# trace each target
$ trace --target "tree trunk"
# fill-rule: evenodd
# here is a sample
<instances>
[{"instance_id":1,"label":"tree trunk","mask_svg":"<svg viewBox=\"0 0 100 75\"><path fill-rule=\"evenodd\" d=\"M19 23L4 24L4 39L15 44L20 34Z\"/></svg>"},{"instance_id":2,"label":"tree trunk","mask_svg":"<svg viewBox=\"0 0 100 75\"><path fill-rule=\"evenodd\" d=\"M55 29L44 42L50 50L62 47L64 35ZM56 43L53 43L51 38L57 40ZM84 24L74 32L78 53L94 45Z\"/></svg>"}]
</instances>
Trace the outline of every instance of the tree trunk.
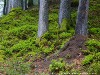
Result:
<instances>
[{"instance_id":1,"label":"tree trunk","mask_svg":"<svg viewBox=\"0 0 100 75\"><path fill-rule=\"evenodd\" d=\"M21 2L22 6L22 9L25 10L28 8L28 0L22 0L22 4Z\"/></svg>"},{"instance_id":2,"label":"tree trunk","mask_svg":"<svg viewBox=\"0 0 100 75\"><path fill-rule=\"evenodd\" d=\"M88 12L89 4L89 0L79 0L78 13L76 24L76 32L75 30L76 35L79 34L77 35L82 35L87 36L88 32L87 28L88 16Z\"/></svg>"},{"instance_id":3,"label":"tree trunk","mask_svg":"<svg viewBox=\"0 0 100 75\"><path fill-rule=\"evenodd\" d=\"M41 37L48 29L48 0L40 0L40 4L39 15L39 19L38 32L38 37Z\"/></svg>"},{"instance_id":4,"label":"tree trunk","mask_svg":"<svg viewBox=\"0 0 100 75\"><path fill-rule=\"evenodd\" d=\"M7 12L6 9L7 11L6 7L6 4L7 0L4 0L4 4L3 13L5 16Z\"/></svg>"},{"instance_id":5,"label":"tree trunk","mask_svg":"<svg viewBox=\"0 0 100 75\"><path fill-rule=\"evenodd\" d=\"M13 8L21 7L21 0L12 0L13 6Z\"/></svg>"},{"instance_id":6,"label":"tree trunk","mask_svg":"<svg viewBox=\"0 0 100 75\"><path fill-rule=\"evenodd\" d=\"M4 14L8 14L11 10L13 8L21 7L21 0L5 0L4 3L5 3L4 6Z\"/></svg>"},{"instance_id":7,"label":"tree trunk","mask_svg":"<svg viewBox=\"0 0 100 75\"><path fill-rule=\"evenodd\" d=\"M39 0L33 0L33 5L36 5L37 6L39 2Z\"/></svg>"},{"instance_id":8,"label":"tree trunk","mask_svg":"<svg viewBox=\"0 0 100 75\"><path fill-rule=\"evenodd\" d=\"M4 2L5 1L1 0L0 3L0 16L1 18L3 14Z\"/></svg>"},{"instance_id":9,"label":"tree trunk","mask_svg":"<svg viewBox=\"0 0 100 75\"><path fill-rule=\"evenodd\" d=\"M67 19L70 20L71 16L71 11L70 13L71 7L71 0L61 0L59 12L59 25L61 28L61 24L63 20L63 19Z\"/></svg>"}]
</instances>

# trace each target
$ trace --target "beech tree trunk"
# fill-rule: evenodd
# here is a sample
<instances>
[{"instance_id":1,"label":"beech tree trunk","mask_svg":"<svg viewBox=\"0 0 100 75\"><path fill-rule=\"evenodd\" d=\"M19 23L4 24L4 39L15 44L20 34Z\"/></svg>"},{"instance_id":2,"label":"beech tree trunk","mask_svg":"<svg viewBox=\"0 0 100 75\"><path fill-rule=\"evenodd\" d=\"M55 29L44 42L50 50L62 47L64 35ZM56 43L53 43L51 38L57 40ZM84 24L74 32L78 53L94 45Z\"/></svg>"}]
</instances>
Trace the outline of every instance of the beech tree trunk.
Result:
<instances>
[{"instance_id":1,"label":"beech tree trunk","mask_svg":"<svg viewBox=\"0 0 100 75\"><path fill-rule=\"evenodd\" d=\"M5 2L4 7L4 12L2 13L7 14L11 11L12 8L22 7L22 3L21 5L22 1L21 3L22 0L4 0L4 4Z\"/></svg>"},{"instance_id":2,"label":"beech tree trunk","mask_svg":"<svg viewBox=\"0 0 100 75\"><path fill-rule=\"evenodd\" d=\"M71 11L70 13L71 7L71 0L61 0L60 4L59 15L59 25L61 28L61 24L63 20L64 19L70 19L71 17Z\"/></svg>"},{"instance_id":3,"label":"beech tree trunk","mask_svg":"<svg viewBox=\"0 0 100 75\"><path fill-rule=\"evenodd\" d=\"M48 0L40 0L40 4L39 13L39 19L38 32L38 37L41 37L48 29Z\"/></svg>"},{"instance_id":4,"label":"beech tree trunk","mask_svg":"<svg viewBox=\"0 0 100 75\"><path fill-rule=\"evenodd\" d=\"M0 3L0 16L1 18L3 14L4 2L5 1L1 0Z\"/></svg>"},{"instance_id":5,"label":"beech tree trunk","mask_svg":"<svg viewBox=\"0 0 100 75\"><path fill-rule=\"evenodd\" d=\"M3 13L5 16L7 13L7 8L6 10L7 6L6 8L7 0L4 0L4 4Z\"/></svg>"},{"instance_id":6,"label":"beech tree trunk","mask_svg":"<svg viewBox=\"0 0 100 75\"><path fill-rule=\"evenodd\" d=\"M79 34L77 35L82 35L87 36L88 32L87 28L88 18L88 14L89 4L89 0L79 0L78 13L76 24L76 30L75 31L76 35Z\"/></svg>"},{"instance_id":7,"label":"beech tree trunk","mask_svg":"<svg viewBox=\"0 0 100 75\"><path fill-rule=\"evenodd\" d=\"M21 7L21 0L12 0L13 7L12 5L13 8L20 7Z\"/></svg>"},{"instance_id":8,"label":"beech tree trunk","mask_svg":"<svg viewBox=\"0 0 100 75\"><path fill-rule=\"evenodd\" d=\"M21 2L22 6L22 9L25 10L28 8L28 0L22 0L22 4Z\"/></svg>"},{"instance_id":9,"label":"beech tree trunk","mask_svg":"<svg viewBox=\"0 0 100 75\"><path fill-rule=\"evenodd\" d=\"M39 0L33 0L33 5L36 5L37 6L39 2Z\"/></svg>"}]
</instances>

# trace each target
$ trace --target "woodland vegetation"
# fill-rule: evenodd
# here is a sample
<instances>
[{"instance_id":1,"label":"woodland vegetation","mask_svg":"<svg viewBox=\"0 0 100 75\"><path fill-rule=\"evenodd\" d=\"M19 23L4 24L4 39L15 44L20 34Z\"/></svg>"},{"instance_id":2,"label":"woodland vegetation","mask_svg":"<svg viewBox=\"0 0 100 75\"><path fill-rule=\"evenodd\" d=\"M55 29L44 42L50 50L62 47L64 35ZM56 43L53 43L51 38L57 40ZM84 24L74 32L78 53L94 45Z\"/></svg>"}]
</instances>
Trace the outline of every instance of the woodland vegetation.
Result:
<instances>
[{"instance_id":1,"label":"woodland vegetation","mask_svg":"<svg viewBox=\"0 0 100 75\"><path fill-rule=\"evenodd\" d=\"M100 0L60 0L41 0L35 5L31 4L34 2L30 2L33 0L22 0L16 4L16 2L21 0L14 0L15 4L8 1L12 1L10 0L4 0L4 4L3 13L2 17L0 17L0 75L74 75L100 75Z\"/></svg>"}]
</instances>

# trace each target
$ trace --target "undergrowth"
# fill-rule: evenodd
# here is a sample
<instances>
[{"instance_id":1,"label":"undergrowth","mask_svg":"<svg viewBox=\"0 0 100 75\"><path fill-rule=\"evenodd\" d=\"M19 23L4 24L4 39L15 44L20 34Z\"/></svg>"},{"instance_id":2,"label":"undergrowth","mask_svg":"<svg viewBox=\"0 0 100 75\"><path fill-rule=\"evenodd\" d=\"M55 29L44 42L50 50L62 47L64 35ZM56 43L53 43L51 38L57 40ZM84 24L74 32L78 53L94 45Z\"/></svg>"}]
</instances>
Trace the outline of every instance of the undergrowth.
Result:
<instances>
[{"instance_id":1,"label":"undergrowth","mask_svg":"<svg viewBox=\"0 0 100 75\"><path fill-rule=\"evenodd\" d=\"M21 73L26 74L26 73L29 69L29 64L28 62L28 67L25 63L25 62L32 61L37 58L41 58L43 55L48 56L53 53L57 51L64 46L65 43L73 36L75 31L74 29L76 22L76 14L77 16L76 7L71 13L72 25L67 27L66 29L65 22L60 30L58 27L58 10L54 9L55 10L50 10L49 17L49 31L44 34L41 39L39 39L37 38L38 20L38 9L36 9L34 8L22 11L20 8L15 8L17 9L12 9L12 10L8 15L4 15L1 19L0 17L0 63L2 63L8 64L8 66L4 66L4 68L2 68L2 72L5 70L8 75L10 75L14 73L15 71L16 75L18 75L21 71ZM100 65L100 29L99 20L100 16L99 9L100 3L99 5L99 0L91 0L90 3L89 19L88 24L89 30L89 38L87 42L86 41L87 50L83 50L85 57L82 63L82 65L86 67L85 69L90 73L93 72L98 74L96 75L99 75L100 69L98 66ZM64 73L62 71L64 68L65 73L69 73L69 71L67 70L66 71L63 62L54 60L51 65L52 65L50 69L53 70L53 69L56 70L56 67L53 65L56 65L58 69L60 69L59 72L60 74ZM21 60L18 60L17 62L17 58L21 58L19 57L23 58L23 61L20 62L24 64L19 64L13 65L16 63ZM73 72L77 73L80 71L75 70L71 70L70 72ZM75 1L75 5L77 8L77 0L73 0ZM61 65L63 69L61 70L59 66L59 64ZM15 70L14 67L17 69L20 68L20 72L19 70ZM0 64L0 68L1 67L3 66ZM6 61L9 60L8 62ZM16 59L14 59L15 57ZM23 69L23 73L22 71ZM69 30L66 30L67 29ZM11 60L12 59L14 60ZM16 66L17 65L19 66ZM27 69L24 69L25 68Z\"/></svg>"}]
</instances>

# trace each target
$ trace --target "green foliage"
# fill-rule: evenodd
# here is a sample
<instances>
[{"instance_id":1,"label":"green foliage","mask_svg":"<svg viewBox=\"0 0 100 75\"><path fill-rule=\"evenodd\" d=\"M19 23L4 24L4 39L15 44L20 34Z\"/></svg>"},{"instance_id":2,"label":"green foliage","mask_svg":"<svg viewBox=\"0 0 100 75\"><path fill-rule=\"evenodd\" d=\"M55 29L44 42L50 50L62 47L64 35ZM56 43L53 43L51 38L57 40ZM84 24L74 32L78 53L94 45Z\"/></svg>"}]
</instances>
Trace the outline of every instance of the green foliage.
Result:
<instances>
[{"instance_id":1,"label":"green foliage","mask_svg":"<svg viewBox=\"0 0 100 75\"><path fill-rule=\"evenodd\" d=\"M52 60L50 65L49 66L50 71L56 73L60 71L64 71L65 69L65 62L62 60L56 61L58 60Z\"/></svg>"},{"instance_id":2,"label":"green foliage","mask_svg":"<svg viewBox=\"0 0 100 75\"><path fill-rule=\"evenodd\" d=\"M47 38L45 39L49 40L53 38L51 33L47 32L44 34L43 34L42 38Z\"/></svg>"},{"instance_id":3,"label":"green foliage","mask_svg":"<svg viewBox=\"0 0 100 75\"><path fill-rule=\"evenodd\" d=\"M94 28L90 28L89 30L89 34L92 38L99 39L100 37L100 28L98 27Z\"/></svg>"},{"instance_id":4,"label":"green foliage","mask_svg":"<svg viewBox=\"0 0 100 75\"><path fill-rule=\"evenodd\" d=\"M85 56L85 57L83 61L82 62L83 66L84 65L90 64L93 60L93 58L94 56L90 54L91 55Z\"/></svg>"},{"instance_id":5,"label":"green foliage","mask_svg":"<svg viewBox=\"0 0 100 75\"><path fill-rule=\"evenodd\" d=\"M86 67L85 69L88 70L89 74L92 75L92 73L96 73L96 75L99 75L100 74L99 71L100 73L98 65L99 67L100 65L100 41L99 41L95 39L89 39L86 43L86 45L88 49L88 50L83 51L85 50L82 51L88 56L85 56L85 58L82 62L83 65L87 67L90 66L88 69Z\"/></svg>"},{"instance_id":6,"label":"green foliage","mask_svg":"<svg viewBox=\"0 0 100 75\"><path fill-rule=\"evenodd\" d=\"M47 45L47 48L45 47L42 48L42 52L46 55L47 55L53 52L53 47L49 48Z\"/></svg>"},{"instance_id":7,"label":"green foliage","mask_svg":"<svg viewBox=\"0 0 100 75\"><path fill-rule=\"evenodd\" d=\"M24 41L20 41L19 43L14 45L10 48L12 52L16 53L20 52L21 53L17 54L21 56L27 52L33 51L37 51L34 49L38 48L34 46L35 42L36 41L32 38L29 39Z\"/></svg>"},{"instance_id":8,"label":"green foliage","mask_svg":"<svg viewBox=\"0 0 100 75\"><path fill-rule=\"evenodd\" d=\"M97 62L98 63L94 62L96 63L91 64L89 68L88 69L89 74L92 75L93 75L93 73L97 75L99 75L100 73L100 61L99 63Z\"/></svg>"},{"instance_id":9,"label":"green foliage","mask_svg":"<svg viewBox=\"0 0 100 75\"><path fill-rule=\"evenodd\" d=\"M12 51L9 49L5 49L5 53L4 54L7 58L12 56Z\"/></svg>"},{"instance_id":10,"label":"green foliage","mask_svg":"<svg viewBox=\"0 0 100 75\"><path fill-rule=\"evenodd\" d=\"M8 38L7 36L7 39L2 41L1 44L1 49L4 50L6 49L4 48L9 48L15 44L18 43L19 39L14 37L9 36ZM10 39L10 37L11 37L11 38Z\"/></svg>"},{"instance_id":11,"label":"green foliage","mask_svg":"<svg viewBox=\"0 0 100 75\"><path fill-rule=\"evenodd\" d=\"M95 54L94 55L94 62L100 62L100 52L99 52Z\"/></svg>"},{"instance_id":12,"label":"green foliage","mask_svg":"<svg viewBox=\"0 0 100 75\"><path fill-rule=\"evenodd\" d=\"M84 55L88 55L92 53L92 52L89 51L91 50L80 50L82 51Z\"/></svg>"},{"instance_id":13,"label":"green foliage","mask_svg":"<svg viewBox=\"0 0 100 75\"><path fill-rule=\"evenodd\" d=\"M71 33L63 32L58 36L62 39L65 39L72 36L72 34Z\"/></svg>"},{"instance_id":14,"label":"green foliage","mask_svg":"<svg viewBox=\"0 0 100 75\"><path fill-rule=\"evenodd\" d=\"M0 62L3 62L5 57L4 55L4 51L2 50L0 50Z\"/></svg>"},{"instance_id":15,"label":"green foliage","mask_svg":"<svg viewBox=\"0 0 100 75\"><path fill-rule=\"evenodd\" d=\"M23 39L24 40L32 36L35 36L37 30L35 26L30 25L27 25L19 27L13 29L9 31L8 35L16 36L20 39Z\"/></svg>"},{"instance_id":16,"label":"green foliage","mask_svg":"<svg viewBox=\"0 0 100 75\"><path fill-rule=\"evenodd\" d=\"M8 75L24 75L28 73L29 73L30 69L30 63L27 63L23 62L21 58L12 58L14 59L10 59L6 61L5 60L3 66L0 67L0 70L4 72Z\"/></svg>"},{"instance_id":17,"label":"green foliage","mask_svg":"<svg viewBox=\"0 0 100 75\"><path fill-rule=\"evenodd\" d=\"M67 31L71 28L70 24L71 24L69 19L63 19L61 25L61 29L62 29L66 31Z\"/></svg>"},{"instance_id":18,"label":"green foliage","mask_svg":"<svg viewBox=\"0 0 100 75\"><path fill-rule=\"evenodd\" d=\"M70 70L72 71L65 70L67 71L60 71L58 75L74 75L72 74L77 75L81 75L81 74L78 70L74 69Z\"/></svg>"},{"instance_id":19,"label":"green foliage","mask_svg":"<svg viewBox=\"0 0 100 75\"><path fill-rule=\"evenodd\" d=\"M14 20L18 19L21 14L22 14L22 10L19 8L16 8L12 9L10 13L6 16L3 17L3 19L1 19L0 23L9 24L13 23L12 22L12 20Z\"/></svg>"},{"instance_id":20,"label":"green foliage","mask_svg":"<svg viewBox=\"0 0 100 75\"><path fill-rule=\"evenodd\" d=\"M88 40L86 43L87 47L88 45L88 50L91 52L99 52L100 46L100 42L98 40L92 39L93 40Z\"/></svg>"},{"instance_id":21,"label":"green foliage","mask_svg":"<svg viewBox=\"0 0 100 75\"><path fill-rule=\"evenodd\" d=\"M36 55L36 53L34 52L28 52L23 58L23 60L28 61L33 61L35 59Z\"/></svg>"},{"instance_id":22,"label":"green foliage","mask_svg":"<svg viewBox=\"0 0 100 75\"><path fill-rule=\"evenodd\" d=\"M95 34L93 35L97 34L100 35L100 28L93 28L89 29L90 34Z\"/></svg>"},{"instance_id":23,"label":"green foliage","mask_svg":"<svg viewBox=\"0 0 100 75\"><path fill-rule=\"evenodd\" d=\"M58 15L57 13L51 13L49 16L49 21L53 21L53 22L57 21ZM54 12L54 11L53 10L53 12Z\"/></svg>"},{"instance_id":24,"label":"green foliage","mask_svg":"<svg viewBox=\"0 0 100 75\"><path fill-rule=\"evenodd\" d=\"M90 1L89 14L89 20L90 18L88 25L89 23L89 27L94 28L94 27L99 28L100 27L99 20L100 16L98 15L100 15L99 11L99 7L100 5L99 0L92 0Z\"/></svg>"},{"instance_id":25,"label":"green foliage","mask_svg":"<svg viewBox=\"0 0 100 75\"><path fill-rule=\"evenodd\" d=\"M23 60L16 59L12 60L14 59L5 62L5 64L7 64L10 66L4 66L3 71L5 70L8 75L20 75L22 72L21 72L22 67L20 66L25 66L24 62L22 61L32 61L37 58L38 58L43 55L48 55L51 53L58 52L60 48L62 48L67 41L69 41L69 40L75 32L74 27L75 29L76 21L76 17L77 15L76 8L73 9L71 13L71 21L72 25L69 25L69 21L65 20L63 21L61 30L58 27L58 9L53 9L52 11L50 7L49 20L49 31L43 35L41 39L35 39L37 38L38 20L38 10L37 8L33 8L28 10L23 11L22 9L18 8L14 8L9 14L4 16L1 18L0 19L0 62L2 62L9 58L20 57L24 58L23 59ZM89 19L88 24L90 29L89 30L89 35L91 35L89 38L92 38L92 40L90 39L86 42L86 45L88 49L84 51L84 54L87 55L83 61L83 65L88 65L95 64L95 62L98 62L100 61L100 41L98 41L100 38L99 38L100 33L99 14L99 9L100 3L99 5L99 0L91 0L90 3L90 8ZM51 64L51 70L57 71L56 68L56 67L63 73L68 73L77 72L77 73L79 72L75 70L73 71L69 71L69 69L73 69L72 66L64 66L65 64L65 62L54 60ZM78 0L73 0L72 5L72 7L76 7L78 4ZM89 69L90 71L88 72L93 72L91 71L98 72L99 70L100 69L93 71L95 70L90 67ZM20 61L24 64L19 64L14 63L17 62ZM70 55L66 55L65 57L70 59ZM29 70L26 71L27 68L24 67L25 71L26 72ZM66 71L62 71L60 70L64 70L65 67L66 69ZM17 69L18 68L20 68L20 71ZM23 74L28 74L26 73L23 72ZM95 39L93 41L93 38L97 38ZM98 63L96 63L98 65L99 67ZM17 65L19 66L17 67L16 65ZM67 31L66 29L67 27ZM12 64L13 63L15 64ZM57 66L54 66L55 65ZM93 66L94 68L94 65ZM93 70L90 70L91 69Z\"/></svg>"},{"instance_id":26,"label":"green foliage","mask_svg":"<svg viewBox=\"0 0 100 75\"><path fill-rule=\"evenodd\" d=\"M41 75L50 75L47 73L43 73L45 72L41 73Z\"/></svg>"}]
</instances>

